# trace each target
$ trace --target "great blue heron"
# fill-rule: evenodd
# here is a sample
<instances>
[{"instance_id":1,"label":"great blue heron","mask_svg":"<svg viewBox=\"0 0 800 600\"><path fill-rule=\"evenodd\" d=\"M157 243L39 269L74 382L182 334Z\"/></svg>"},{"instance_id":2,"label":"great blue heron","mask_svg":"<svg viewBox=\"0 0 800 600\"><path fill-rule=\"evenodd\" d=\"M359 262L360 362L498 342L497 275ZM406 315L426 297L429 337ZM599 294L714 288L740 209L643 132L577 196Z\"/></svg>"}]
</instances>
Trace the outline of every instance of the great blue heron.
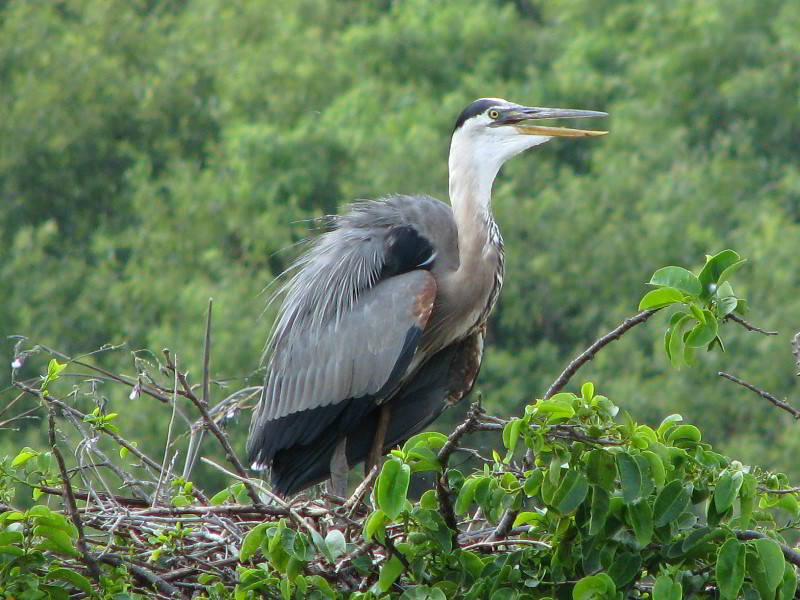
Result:
<instances>
[{"instance_id":1,"label":"great blue heron","mask_svg":"<svg viewBox=\"0 0 800 600\"><path fill-rule=\"evenodd\" d=\"M273 490L285 496L331 477L336 493L344 493L348 468L366 459L368 466L378 461L381 454L428 426L447 406L457 403L471 390L481 363L486 320L498 297L504 274L503 240L492 216L490 199L493 182L501 166L512 157L555 136L577 137L602 135L606 132L525 124L534 119L608 116L602 112L520 106L502 99L484 98L467 105L456 121L451 140L449 159L449 205L428 196L397 196L353 203L345 213L332 218L333 229L319 237L295 265L296 272L284 288L286 294L267 346L268 364L262 396L252 416L246 453L255 470L270 467Z\"/></svg>"}]
</instances>

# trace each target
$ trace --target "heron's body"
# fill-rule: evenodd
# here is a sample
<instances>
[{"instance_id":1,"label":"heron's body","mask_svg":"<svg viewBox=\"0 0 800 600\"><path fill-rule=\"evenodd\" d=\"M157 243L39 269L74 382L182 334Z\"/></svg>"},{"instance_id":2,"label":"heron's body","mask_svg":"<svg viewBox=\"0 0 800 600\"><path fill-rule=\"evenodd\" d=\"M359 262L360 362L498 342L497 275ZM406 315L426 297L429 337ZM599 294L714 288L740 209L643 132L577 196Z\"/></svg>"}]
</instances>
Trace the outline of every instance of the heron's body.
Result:
<instances>
[{"instance_id":1,"label":"heron's body","mask_svg":"<svg viewBox=\"0 0 800 600\"><path fill-rule=\"evenodd\" d=\"M523 108L497 99L482 99L469 106L458 119L451 144L449 165L451 206L427 196L393 196L380 200L358 202L333 220L333 229L319 237L297 264L297 271L286 287L286 295L267 349L269 360L262 399L254 413L248 441L248 456L257 468L271 466L273 488L281 494L291 494L329 477L335 450L343 447L348 467L365 459L375 441L384 452L424 428L448 406L461 400L472 388L481 363L486 320L498 297L504 274L503 242L491 214L490 198L492 182L505 159L550 137L538 134L538 129L557 136L553 128L534 128L515 139L484 132L501 109L517 116ZM388 426L382 439L374 440L382 406L390 406ZM532 117L507 118L510 125ZM487 146L481 144L481 135L491 135Z\"/></svg>"}]
</instances>

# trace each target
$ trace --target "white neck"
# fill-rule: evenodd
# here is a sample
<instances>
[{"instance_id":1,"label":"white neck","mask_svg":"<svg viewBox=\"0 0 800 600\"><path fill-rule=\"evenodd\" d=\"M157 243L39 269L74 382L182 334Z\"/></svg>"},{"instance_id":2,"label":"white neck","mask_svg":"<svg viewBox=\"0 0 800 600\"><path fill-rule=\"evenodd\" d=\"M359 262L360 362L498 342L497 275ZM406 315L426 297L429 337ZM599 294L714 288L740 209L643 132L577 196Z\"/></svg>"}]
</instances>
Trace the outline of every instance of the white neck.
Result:
<instances>
[{"instance_id":1,"label":"white neck","mask_svg":"<svg viewBox=\"0 0 800 600\"><path fill-rule=\"evenodd\" d=\"M492 221L491 204L492 185L502 163L489 156L476 156L475 147L467 136L460 136L458 131L452 139L449 160L449 196L458 232L459 250L462 265L468 265L481 255L487 244Z\"/></svg>"}]
</instances>

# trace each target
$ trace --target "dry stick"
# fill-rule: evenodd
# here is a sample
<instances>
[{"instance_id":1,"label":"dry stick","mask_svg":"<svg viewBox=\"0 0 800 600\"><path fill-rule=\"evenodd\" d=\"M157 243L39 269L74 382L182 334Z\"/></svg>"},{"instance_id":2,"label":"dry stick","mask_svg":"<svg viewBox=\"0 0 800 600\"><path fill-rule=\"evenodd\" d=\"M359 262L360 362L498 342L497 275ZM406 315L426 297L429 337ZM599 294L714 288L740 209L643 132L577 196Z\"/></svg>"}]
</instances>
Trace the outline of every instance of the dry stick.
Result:
<instances>
[{"instance_id":1,"label":"dry stick","mask_svg":"<svg viewBox=\"0 0 800 600\"><path fill-rule=\"evenodd\" d=\"M86 540L81 519L79 515L76 502L63 457L56 443L55 426L55 410L52 405L48 405L48 424L49 440L52 452L56 458L62 478L67 507L72 521L77 530L78 534L77 547L92 578L99 582L100 580L100 574L95 559L86 547Z\"/></svg>"},{"instance_id":2,"label":"dry stick","mask_svg":"<svg viewBox=\"0 0 800 600\"><path fill-rule=\"evenodd\" d=\"M446 472L449 458L456 449L461 438L474 429L479 416L482 411L479 398L470 408L464 421L456 427L440 450L437 457L441 466L441 472L436 479L437 496L443 518L446 524L452 531L453 548L458 547L458 535L459 531L453 507L449 485Z\"/></svg>"},{"instance_id":3,"label":"dry stick","mask_svg":"<svg viewBox=\"0 0 800 600\"><path fill-rule=\"evenodd\" d=\"M203 381L203 388L202 403L207 408L209 404L210 390L210 377L209 373L211 338L211 332L212 314L213 298L209 298L207 320L204 341L204 358Z\"/></svg>"},{"instance_id":4,"label":"dry stick","mask_svg":"<svg viewBox=\"0 0 800 600\"><path fill-rule=\"evenodd\" d=\"M209 406L210 390L210 367L211 330L212 316L213 298L209 298L207 318L204 340L203 392L202 399L203 404L206 408ZM184 479L188 480L196 460L197 452L202 441L203 437L203 430L195 431L192 428L186 456L183 474Z\"/></svg>"},{"instance_id":5,"label":"dry stick","mask_svg":"<svg viewBox=\"0 0 800 600\"><path fill-rule=\"evenodd\" d=\"M617 327L591 344L588 348L570 363L553 383L543 396L543 400L547 400L562 389L582 366L594 358L597 352L613 341L618 339L631 328L646 321L660 309L643 311L632 317L626 319ZM500 522L486 541L493 541L505 538L512 526L518 511L509 508L504 514ZM524 467L529 468L533 460L532 450L528 449L523 460Z\"/></svg>"},{"instance_id":6,"label":"dry stick","mask_svg":"<svg viewBox=\"0 0 800 600\"><path fill-rule=\"evenodd\" d=\"M768 536L760 532L751 530L734 530L737 539L745 541L759 539L773 539ZM800 568L800 553L786 545L779 542L779 544L786 560L796 567Z\"/></svg>"},{"instance_id":7,"label":"dry stick","mask_svg":"<svg viewBox=\"0 0 800 600\"><path fill-rule=\"evenodd\" d=\"M233 466L245 485L248 495L255 505L261 506L263 503L259 497L256 488L248 478L247 473L242 464L233 450L227 438L210 416L202 401L195 396L187 382L184 374L180 373L170 359L170 353L169 349L162 350L167 363L167 368L175 371L178 379L181 383L190 401L197 407L203 418L206 428L210 430L222 446L225 452L226 458Z\"/></svg>"},{"instance_id":8,"label":"dry stick","mask_svg":"<svg viewBox=\"0 0 800 600\"><path fill-rule=\"evenodd\" d=\"M172 430L174 425L175 418L177 407L177 387L178 389L177 374L178 370L177 367L178 359L176 353L175 358L175 364L173 390L171 419L169 423L165 448L164 455L160 468L158 481L153 496L153 508L158 503L158 499L166 468L168 455L170 447Z\"/></svg>"},{"instance_id":9,"label":"dry stick","mask_svg":"<svg viewBox=\"0 0 800 600\"><path fill-rule=\"evenodd\" d=\"M737 323L743 326L746 330L753 332L757 332L769 336L774 336L779 335L777 331L764 330L751 324L733 313L730 313L724 318L732 320Z\"/></svg>"},{"instance_id":10,"label":"dry stick","mask_svg":"<svg viewBox=\"0 0 800 600\"><path fill-rule=\"evenodd\" d=\"M742 386L754 392L767 400L779 408L786 411L796 419L800 420L800 410L796 409L785 402L780 400L763 390L730 374L720 371L718 375Z\"/></svg>"}]
</instances>

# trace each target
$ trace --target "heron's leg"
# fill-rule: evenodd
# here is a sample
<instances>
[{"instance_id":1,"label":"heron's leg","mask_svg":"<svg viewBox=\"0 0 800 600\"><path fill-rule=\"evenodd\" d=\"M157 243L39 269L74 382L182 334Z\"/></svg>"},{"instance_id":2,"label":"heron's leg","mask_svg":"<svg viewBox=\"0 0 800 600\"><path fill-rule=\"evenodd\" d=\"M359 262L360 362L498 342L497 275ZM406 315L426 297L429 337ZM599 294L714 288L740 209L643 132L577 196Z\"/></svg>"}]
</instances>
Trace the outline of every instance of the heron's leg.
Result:
<instances>
[{"instance_id":1,"label":"heron's leg","mask_svg":"<svg viewBox=\"0 0 800 600\"><path fill-rule=\"evenodd\" d=\"M369 474L373 466L378 465L383 452L383 448L388 427L390 415L390 407L388 403L385 403L381 406L381 410L372 446L365 462L365 475Z\"/></svg>"},{"instance_id":2,"label":"heron's leg","mask_svg":"<svg viewBox=\"0 0 800 600\"><path fill-rule=\"evenodd\" d=\"M346 438L342 438L337 444L331 459L330 468L331 475L330 484L330 490L332 494L341 497L346 497L349 468L346 456Z\"/></svg>"}]
</instances>

